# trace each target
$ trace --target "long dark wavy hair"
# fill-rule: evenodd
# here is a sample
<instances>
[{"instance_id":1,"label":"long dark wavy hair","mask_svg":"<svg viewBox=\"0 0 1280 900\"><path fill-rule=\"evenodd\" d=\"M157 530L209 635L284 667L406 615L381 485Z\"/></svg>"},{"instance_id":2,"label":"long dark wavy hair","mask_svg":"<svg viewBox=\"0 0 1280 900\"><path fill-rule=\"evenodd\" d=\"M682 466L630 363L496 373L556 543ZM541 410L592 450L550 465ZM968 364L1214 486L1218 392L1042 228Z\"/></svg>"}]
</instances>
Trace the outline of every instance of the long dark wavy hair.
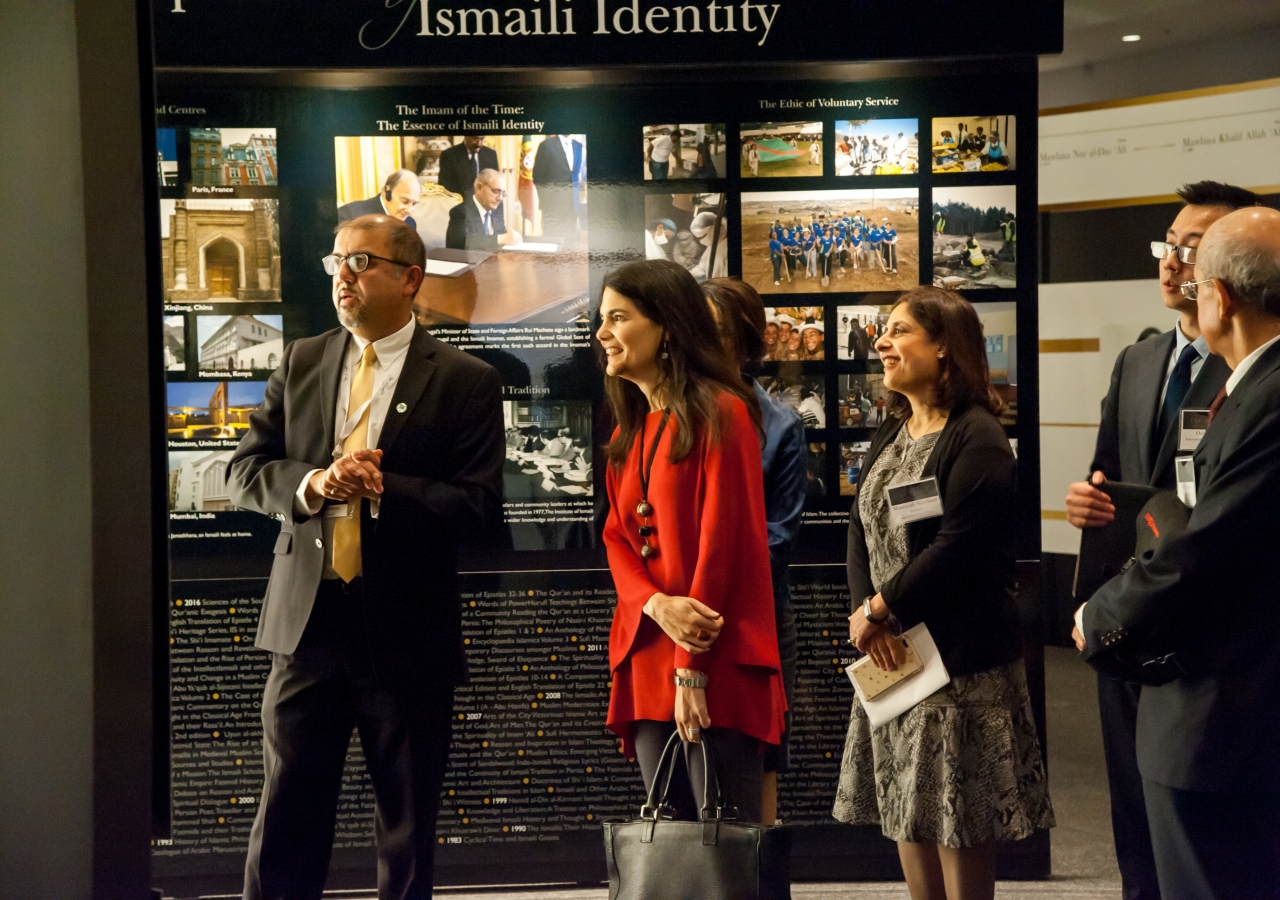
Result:
<instances>
[{"instance_id":1,"label":"long dark wavy hair","mask_svg":"<svg viewBox=\"0 0 1280 900\"><path fill-rule=\"evenodd\" d=\"M631 262L607 275L602 288L612 290L631 301L640 313L664 329L664 340L657 363L661 377L659 388L677 426L672 437L668 459L675 464L687 457L699 439L708 438L714 443L719 440L722 424L718 395L727 391L745 403L759 434L761 427L761 413L753 392L739 374L736 361L731 361L722 349L716 324L698 283L683 266L665 259ZM614 466L622 466L649 410L649 402L638 386L628 380L605 374L605 393L619 428L618 436L607 446L607 457Z\"/></svg>"},{"instance_id":2,"label":"long dark wavy hair","mask_svg":"<svg viewBox=\"0 0 1280 900\"><path fill-rule=\"evenodd\" d=\"M905 303L911 316L923 329L930 340L943 346L944 356L939 361L939 378L934 388L932 404L935 408L953 411L972 405L981 407L998 416L1005 406L991 385L982 324L974 307L955 292L931 286L920 286L903 293L894 304L894 308ZM898 419L911 416L911 406L904 394L890 391L887 410Z\"/></svg>"}]
</instances>

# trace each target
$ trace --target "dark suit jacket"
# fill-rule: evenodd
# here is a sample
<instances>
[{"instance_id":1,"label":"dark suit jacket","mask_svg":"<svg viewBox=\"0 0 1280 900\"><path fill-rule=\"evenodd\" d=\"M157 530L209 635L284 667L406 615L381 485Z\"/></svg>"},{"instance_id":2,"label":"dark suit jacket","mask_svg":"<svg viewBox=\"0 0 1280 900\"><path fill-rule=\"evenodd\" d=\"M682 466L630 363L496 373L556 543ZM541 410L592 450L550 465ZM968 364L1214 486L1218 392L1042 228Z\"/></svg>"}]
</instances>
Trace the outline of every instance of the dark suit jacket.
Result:
<instances>
[{"instance_id":1,"label":"dark suit jacket","mask_svg":"<svg viewBox=\"0 0 1280 900\"><path fill-rule=\"evenodd\" d=\"M491 220L493 235L486 235L484 228L484 219L471 196L450 210L448 227L446 233L446 247L456 249L495 250L498 246L497 236L506 233L502 204L492 211Z\"/></svg>"},{"instance_id":2,"label":"dark suit jacket","mask_svg":"<svg viewBox=\"0 0 1280 900\"><path fill-rule=\"evenodd\" d=\"M1280 507L1280 343L1263 354L1224 403L1194 455L1199 499L1184 533L1164 540L1154 553L1102 587L1086 605L1083 619L1087 659L1138 643L1176 653L1186 675L1160 687L1143 687L1137 721L1137 755L1142 777L1178 790L1280 793L1280 554L1277 550L1277 511Z\"/></svg>"},{"instance_id":3,"label":"dark suit jacket","mask_svg":"<svg viewBox=\"0 0 1280 900\"><path fill-rule=\"evenodd\" d=\"M402 683L427 678L458 684L466 681L456 559L459 536L486 532L500 520L504 444L500 379L493 368L435 338L419 325L412 339L380 438L384 489L378 518L363 516L361 540L368 640L380 679ZM227 471L230 495L235 505L281 519L273 566L260 617L256 646L275 652L293 654L310 616L323 568L322 516L296 515L293 495L307 471L328 466L335 440L335 402L349 334L341 327L318 336L297 340L287 347Z\"/></svg>"},{"instance_id":4,"label":"dark suit jacket","mask_svg":"<svg viewBox=\"0 0 1280 900\"><path fill-rule=\"evenodd\" d=\"M884 600L905 629L925 621L951 676L973 674L1015 660L1022 654L1016 628L1015 588L1014 501L1016 490L1016 462L1001 424L985 409L973 407L952 412L924 467L922 478L936 477L942 497L944 515L907 524L908 564L879 587ZM854 605L875 593L871 578L866 535L855 500L851 511L847 553L847 576ZM880 453L892 442L905 422L889 416L876 433L859 473L859 492Z\"/></svg>"},{"instance_id":5,"label":"dark suit jacket","mask_svg":"<svg viewBox=\"0 0 1280 900\"><path fill-rule=\"evenodd\" d=\"M385 215L386 211L379 195L365 200L351 202L338 208L338 222L346 222L364 215L377 214ZM416 230L416 223L411 215L404 220L409 227Z\"/></svg>"},{"instance_id":6,"label":"dark suit jacket","mask_svg":"<svg viewBox=\"0 0 1280 900\"><path fill-rule=\"evenodd\" d=\"M1172 489L1174 485L1174 458L1177 454L1178 424L1173 422L1157 449L1152 447L1170 356L1177 342L1173 330L1126 347L1117 357L1107 395L1104 401L1094 458L1089 472L1102 471L1107 479ZM1226 382L1230 371L1222 357L1211 354L1204 362L1182 405L1186 409L1207 409Z\"/></svg>"},{"instance_id":7,"label":"dark suit jacket","mask_svg":"<svg viewBox=\"0 0 1280 900\"><path fill-rule=\"evenodd\" d=\"M582 143L576 140L571 141L574 156L572 160L567 159L558 134L552 135L540 144L536 153L533 171L533 181L540 188L546 185L571 184L581 163Z\"/></svg>"},{"instance_id":8,"label":"dark suit jacket","mask_svg":"<svg viewBox=\"0 0 1280 900\"><path fill-rule=\"evenodd\" d=\"M468 155L465 144L457 144L443 151L439 158L439 170L438 183L448 190L461 195L468 200L474 192L474 186L477 170ZM479 170L490 169L499 170L499 165L496 150L482 145L479 149Z\"/></svg>"}]
</instances>

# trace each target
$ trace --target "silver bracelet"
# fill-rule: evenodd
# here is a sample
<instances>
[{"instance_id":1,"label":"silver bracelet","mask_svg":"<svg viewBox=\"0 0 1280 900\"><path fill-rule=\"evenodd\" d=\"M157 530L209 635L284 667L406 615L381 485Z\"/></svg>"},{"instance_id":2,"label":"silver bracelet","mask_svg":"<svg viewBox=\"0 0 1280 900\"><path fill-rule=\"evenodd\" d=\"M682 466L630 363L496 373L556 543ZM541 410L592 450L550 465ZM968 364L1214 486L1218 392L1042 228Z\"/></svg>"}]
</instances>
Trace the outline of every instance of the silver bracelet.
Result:
<instances>
[{"instance_id":1,"label":"silver bracelet","mask_svg":"<svg viewBox=\"0 0 1280 900\"><path fill-rule=\"evenodd\" d=\"M676 687L704 689L708 681L706 673L700 671L691 677L687 677L675 674L674 679Z\"/></svg>"}]
</instances>

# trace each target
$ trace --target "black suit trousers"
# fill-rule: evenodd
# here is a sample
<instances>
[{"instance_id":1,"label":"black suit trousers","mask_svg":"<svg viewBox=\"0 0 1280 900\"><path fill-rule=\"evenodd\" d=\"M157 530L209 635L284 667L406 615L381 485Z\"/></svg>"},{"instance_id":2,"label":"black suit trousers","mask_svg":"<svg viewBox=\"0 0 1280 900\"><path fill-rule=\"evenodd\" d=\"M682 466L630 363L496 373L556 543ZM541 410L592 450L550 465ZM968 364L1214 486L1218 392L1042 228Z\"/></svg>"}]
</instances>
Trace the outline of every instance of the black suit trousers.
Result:
<instances>
[{"instance_id":1,"label":"black suit trousers","mask_svg":"<svg viewBox=\"0 0 1280 900\"><path fill-rule=\"evenodd\" d=\"M1264 792L1247 793L1218 793L1175 789L1146 780L1144 788L1163 900L1274 900L1280 896L1280 795Z\"/></svg>"},{"instance_id":2,"label":"black suit trousers","mask_svg":"<svg viewBox=\"0 0 1280 900\"><path fill-rule=\"evenodd\" d=\"M1146 809L1142 777L1138 767L1136 751L1136 725L1141 686L1098 676L1098 695L1104 750L1110 794L1114 844L1122 881L1122 900L1160 900L1161 896Z\"/></svg>"},{"instance_id":3,"label":"black suit trousers","mask_svg":"<svg viewBox=\"0 0 1280 900\"><path fill-rule=\"evenodd\" d=\"M451 685L415 685L410 689L393 689L381 684L366 640L364 598L360 578L348 585L331 580L321 582L314 608L295 654L275 654L262 701L265 784L251 835L244 885L244 900L320 900L329 865L343 771L353 727L358 731L375 795L375 833L378 861L378 896L384 900L427 900L431 897L437 815L451 736L453 693Z\"/></svg>"}]
</instances>

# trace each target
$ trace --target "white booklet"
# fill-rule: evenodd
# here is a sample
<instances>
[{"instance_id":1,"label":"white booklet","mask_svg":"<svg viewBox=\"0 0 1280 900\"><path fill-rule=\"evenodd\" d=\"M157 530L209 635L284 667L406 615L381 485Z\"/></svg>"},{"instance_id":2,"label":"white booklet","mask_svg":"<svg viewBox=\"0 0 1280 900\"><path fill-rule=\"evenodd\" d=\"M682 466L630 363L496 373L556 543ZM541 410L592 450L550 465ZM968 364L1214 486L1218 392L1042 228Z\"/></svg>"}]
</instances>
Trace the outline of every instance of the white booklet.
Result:
<instances>
[{"instance_id":1,"label":"white booklet","mask_svg":"<svg viewBox=\"0 0 1280 900\"><path fill-rule=\"evenodd\" d=\"M919 623L904 633L922 662L922 669L916 674L903 680L868 700L853 677L851 667L846 667L846 671L873 728L877 728L905 712L947 684L950 678L930 633L924 623Z\"/></svg>"}]
</instances>

